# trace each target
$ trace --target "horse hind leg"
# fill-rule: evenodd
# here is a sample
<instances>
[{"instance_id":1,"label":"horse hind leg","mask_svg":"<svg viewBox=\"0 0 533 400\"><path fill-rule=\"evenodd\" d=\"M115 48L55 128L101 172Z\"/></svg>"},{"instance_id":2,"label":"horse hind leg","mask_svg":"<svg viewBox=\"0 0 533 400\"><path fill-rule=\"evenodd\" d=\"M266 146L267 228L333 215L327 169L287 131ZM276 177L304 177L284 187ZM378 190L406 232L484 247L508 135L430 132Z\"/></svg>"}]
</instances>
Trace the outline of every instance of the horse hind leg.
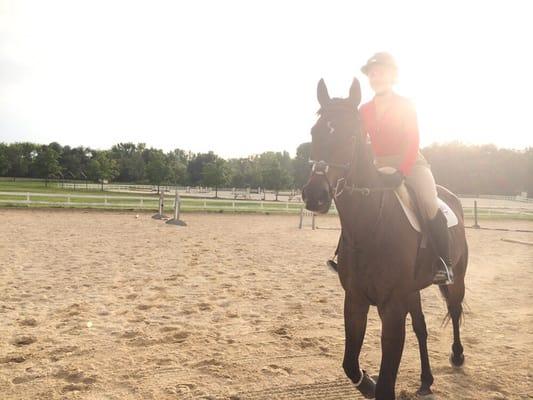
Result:
<instances>
[{"instance_id":1,"label":"horse hind leg","mask_svg":"<svg viewBox=\"0 0 533 400\"><path fill-rule=\"evenodd\" d=\"M461 367L464 363L465 359L464 354L464 350L461 342L460 335L460 325L463 311L462 304L462 299L464 295L464 284L465 283L461 282L458 289L458 293L451 296L452 297L457 297L456 301L451 301L448 306L448 310L452 321L453 329L453 336L452 353L450 356L450 360L451 364L455 367Z\"/></svg>"},{"instance_id":2,"label":"horse hind leg","mask_svg":"<svg viewBox=\"0 0 533 400\"><path fill-rule=\"evenodd\" d=\"M421 385L417 392L418 397L428 396L432 395L431 386L433 384L434 380L431 370L427 346L427 340L428 334L424 316L421 304L420 292L417 292L411 296L409 300L409 312L411 316L413 329L416 335L419 346L421 365L421 373L420 377L421 381Z\"/></svg>"},{"instance_id":3,"label":"horse hind leg","mask_svg":"<svg viewBox=\"0 0 533 400\"><path fill-rule=\"evenodd\" d=\"M464 277L460 279L456 277L454 285L440 286L441 291L446 299L447 303L448 313L452 321L453 329L453 337L452 352L450 356L450 362L453 366L458 368L463 366L465 359L463 351L464 351L461 341L460 334L460 326L463 313L462 301L463 301L465 292Z\"/></svg>"}]
</instances>

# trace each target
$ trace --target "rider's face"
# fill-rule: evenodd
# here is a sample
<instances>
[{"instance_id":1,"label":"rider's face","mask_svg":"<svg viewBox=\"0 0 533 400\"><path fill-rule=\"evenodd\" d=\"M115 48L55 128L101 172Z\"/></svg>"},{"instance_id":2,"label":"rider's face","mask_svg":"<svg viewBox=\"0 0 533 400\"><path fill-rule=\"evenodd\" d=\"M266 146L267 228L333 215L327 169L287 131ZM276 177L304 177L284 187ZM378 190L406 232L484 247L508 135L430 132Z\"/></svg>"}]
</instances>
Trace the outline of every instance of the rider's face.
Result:
<instances>
[{"instance_id":1,"label":"rider's face","mask_svg":"<svg viewBox=\"0 0 533 400\"><path fill-rule=\"evenodd\" d=\"M369 79L370 86L376 94L380 94L385 93L391 91L396 79L396 72L393 68L386 66L377 64L372 66L371 66L367 74Z\"/></svg>"}]
</instances>

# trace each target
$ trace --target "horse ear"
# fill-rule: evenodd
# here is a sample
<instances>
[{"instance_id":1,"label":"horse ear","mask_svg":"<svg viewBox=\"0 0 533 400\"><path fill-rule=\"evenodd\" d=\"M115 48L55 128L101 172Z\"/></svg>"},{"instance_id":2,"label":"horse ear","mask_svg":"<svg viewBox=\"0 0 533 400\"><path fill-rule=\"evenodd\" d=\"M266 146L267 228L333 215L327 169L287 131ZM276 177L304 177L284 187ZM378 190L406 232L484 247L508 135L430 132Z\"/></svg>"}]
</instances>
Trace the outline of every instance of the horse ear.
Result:
<instances>
[{"instance_id":1,"label":"horse ear","mask_svg":"<svg viewBox=\"0 0 533 400\"><path fill-rule=\"evenodd\" d=\"M361 89L360 84L357 78L354 78L349 92L349 99L351 103L355 105L355 107L358 107L361 101Z\"/></svg>"},{"instance_id":2,"label":"horse ear","mask_svg":"<svg viewBox=\"0 0 533 400\"><path fill-rule=\"evenodd\" d=\"M330 101L330 97L325 83L323 79L321 79L318 83L317 91L317 95L318 101L321 107L323 107L329 103Z\"/></svg>"}]
</instances>

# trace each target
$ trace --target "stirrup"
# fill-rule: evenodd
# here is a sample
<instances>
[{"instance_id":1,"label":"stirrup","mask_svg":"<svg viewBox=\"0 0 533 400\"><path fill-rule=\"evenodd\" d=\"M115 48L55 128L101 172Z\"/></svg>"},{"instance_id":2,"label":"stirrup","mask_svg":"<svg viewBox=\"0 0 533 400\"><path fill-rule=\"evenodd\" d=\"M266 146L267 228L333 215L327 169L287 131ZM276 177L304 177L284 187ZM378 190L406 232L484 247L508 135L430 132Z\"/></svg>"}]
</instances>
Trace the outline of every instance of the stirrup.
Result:
<instances>
[{"instance_id":1,"label":"stirrup","mask_svg":"<svg viewBox=\"0 0 533 400\"><path fill-rule=\"evenodd\" d=\"M443 257L439 257L439 260L441 265L440 267L435 274L434 278L433 279L433 284L440 285L449 285L453 284L453 273L452 269L448 265L442 258Z\"/></svg>"},{"instance_id":2,"label":"stirrup","mask_svg":"<svg viewBox=\"0 0 533 400\"><path fill-rule=\"evenodd\" d=\"M326 261L326 265L335 272L338 272L338 267L337 262L336 262L332 259L330 259Z\"/></svg>"}]
</instances>

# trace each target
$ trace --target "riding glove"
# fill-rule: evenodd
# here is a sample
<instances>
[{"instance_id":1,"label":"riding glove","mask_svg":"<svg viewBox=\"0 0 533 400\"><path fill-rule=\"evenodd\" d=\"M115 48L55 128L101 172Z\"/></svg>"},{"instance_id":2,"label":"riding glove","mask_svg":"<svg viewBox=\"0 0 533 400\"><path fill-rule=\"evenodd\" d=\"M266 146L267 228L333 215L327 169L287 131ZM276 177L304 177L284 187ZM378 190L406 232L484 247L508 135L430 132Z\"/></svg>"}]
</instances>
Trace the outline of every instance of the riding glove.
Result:
<instances>
[{"instance_id":1,"label":"riding glove","mask_svg":"<svg viewBox=\"0 0 533 400\"><path fill-rule=\"evenodd\" d=\"M382 181L384 187L396 188L396 187L400 186L405 178L403 174L399 171L398 170L391 174L380 172L381 181Z\"/></svg>"}]
</instances>

